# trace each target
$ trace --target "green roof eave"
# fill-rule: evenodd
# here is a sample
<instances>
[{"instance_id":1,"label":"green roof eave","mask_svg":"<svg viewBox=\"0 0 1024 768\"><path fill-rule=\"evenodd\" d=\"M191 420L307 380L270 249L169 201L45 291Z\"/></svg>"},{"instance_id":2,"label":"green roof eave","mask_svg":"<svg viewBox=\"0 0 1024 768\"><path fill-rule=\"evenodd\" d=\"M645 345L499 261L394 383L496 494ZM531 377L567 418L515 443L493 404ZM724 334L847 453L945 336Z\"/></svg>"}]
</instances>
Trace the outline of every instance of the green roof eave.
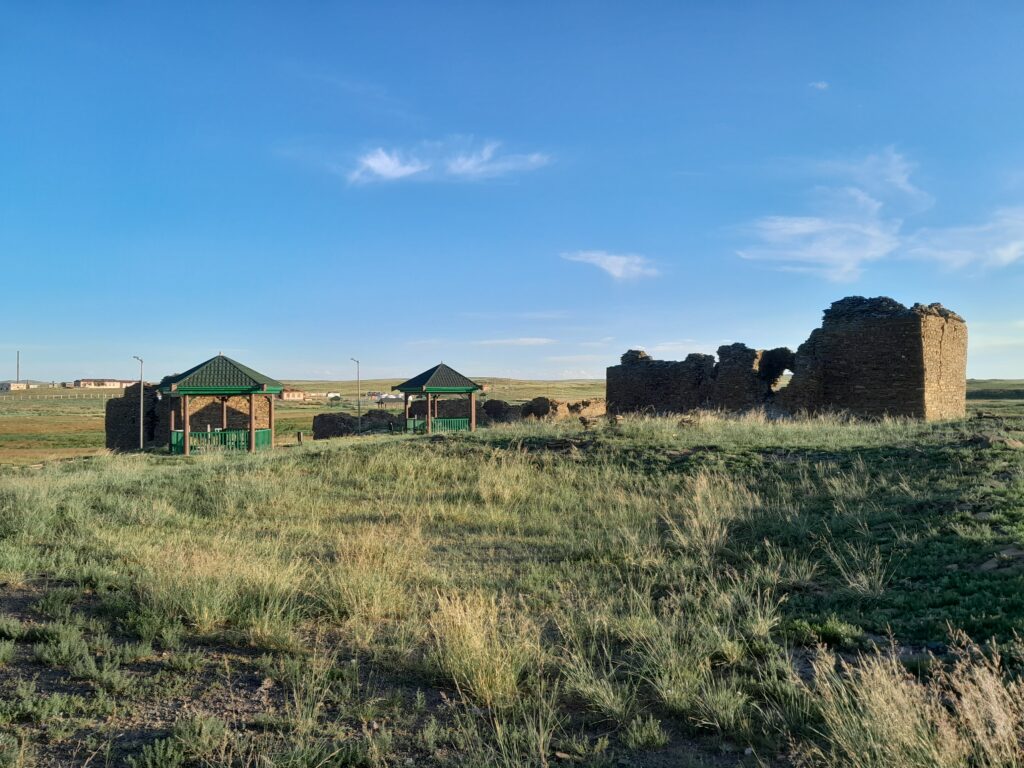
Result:
<instances>
[{"instance_id":1,"label":"green roof eave","mask_svg":"<svg viewBox=\"0 0 1024 768\"><path fill-rule=\"evenodd\" d=\"M270 386L248 387L159 387L162 393L170 395L236 395L259 394L279 394L283 391L283 387Z\"/></svg>"},{"instance_id":2,"label":"green roof eave","mask_svg":"<svg viewBox=\"0 0 1024 768\"><path fill-rule=\"evenodd\" d=\"M465 387L403 387L399 386L392 389L406 393L460 393L467 394L480 390L481 386Z\"/></svg>"}]
</instances>

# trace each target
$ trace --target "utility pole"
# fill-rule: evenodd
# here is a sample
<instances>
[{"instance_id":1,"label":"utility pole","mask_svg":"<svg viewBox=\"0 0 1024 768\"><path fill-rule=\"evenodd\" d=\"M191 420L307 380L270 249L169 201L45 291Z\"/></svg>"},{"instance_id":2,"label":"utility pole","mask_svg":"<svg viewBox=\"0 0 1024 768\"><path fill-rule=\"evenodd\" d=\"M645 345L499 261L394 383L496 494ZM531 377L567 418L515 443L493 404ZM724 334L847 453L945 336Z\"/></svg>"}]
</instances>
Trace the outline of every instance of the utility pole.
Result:
<instances>
[{"instance_id":1,"label":"utility pole","mask_svg":"<svg viewBox=\"0 0 1024 768\"><path fill-rule=\"evenodd\" d=\"M144 362L141 357L133 355L133 358L139 361L140 365L139 387L139 397L140 401L139 410L139 451L144 450L144 389L143 368Z\"/></svg>"},{"instance_id":2,"label":"utility pole","mask_svg":"<svg viewBox=\"0 0 1024 768\"><path fill-rule=\"evenodd\" d=\"M349 359L356 363L357 369L357 433L361 433L361 389L360 366L360 361L353 357Z\"/></svg>"}]
</instances>

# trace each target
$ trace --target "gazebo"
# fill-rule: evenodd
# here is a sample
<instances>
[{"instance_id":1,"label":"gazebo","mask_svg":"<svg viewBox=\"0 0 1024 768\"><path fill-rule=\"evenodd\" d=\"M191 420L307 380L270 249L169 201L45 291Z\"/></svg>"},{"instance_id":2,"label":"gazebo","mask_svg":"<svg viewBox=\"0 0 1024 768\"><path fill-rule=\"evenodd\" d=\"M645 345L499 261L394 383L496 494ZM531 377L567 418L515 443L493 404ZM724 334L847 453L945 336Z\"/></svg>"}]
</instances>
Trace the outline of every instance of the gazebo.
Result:
<instances>
[{"instance_id":1,"label":"gazebo","mask_svg":"<svg viewBox=\"0 0 1024 768\"><path fill-rule=\"evenodd\" d=\"M404 407L407 431L443 432L476 431L476 392L482 390L481 386L443 363L441 363L391 389L404 393ZM442 394L469 394L469 418L438 418L438 396ZM424 395L426 399L426 412L425 419L415 419L410 417L410 398L414 395Z\"/></svg>"},{"instance_id":2,"label":"gazebo","mask_svg":"<svg viewBox=\"0 0 1024 768\"><path fill-rule=\"evenodd\" d=\"M281 383L223 355L218 355L182 373L164 378L157 389L160 397L177 398L180 406L181 429L176 428L176 418L179 408L172 405L169 409L170 453L188 455L195 449L221 448L231 450L269 450L274 448L274 400L284 389ZM266 411L259 401L266 398Z\"/></svg>"}]
</instances>

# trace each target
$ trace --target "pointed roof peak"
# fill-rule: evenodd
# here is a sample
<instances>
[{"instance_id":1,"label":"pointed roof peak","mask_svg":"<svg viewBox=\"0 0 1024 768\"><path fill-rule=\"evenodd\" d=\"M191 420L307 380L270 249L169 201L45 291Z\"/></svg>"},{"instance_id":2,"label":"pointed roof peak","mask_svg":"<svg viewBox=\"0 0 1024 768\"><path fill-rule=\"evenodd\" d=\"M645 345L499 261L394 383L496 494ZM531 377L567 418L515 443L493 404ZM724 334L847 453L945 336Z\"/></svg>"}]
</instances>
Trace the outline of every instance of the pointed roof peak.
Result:
<instances>
[{"instance_id":1,"label":"pointed roof peak","mask_svg":"<svg viewBox=\"0 0 1024 768\"><path fill-rule=\"evenodd\" d=\"M215 357L209 359L180 374L167 377L161 383L161 388L167 390L189 390L197 394L196 390L210 390L218 392L229 390L240 392L265 391L278 392L284 387L281 383L218 352Z\"/></svg>"}]
</instances>

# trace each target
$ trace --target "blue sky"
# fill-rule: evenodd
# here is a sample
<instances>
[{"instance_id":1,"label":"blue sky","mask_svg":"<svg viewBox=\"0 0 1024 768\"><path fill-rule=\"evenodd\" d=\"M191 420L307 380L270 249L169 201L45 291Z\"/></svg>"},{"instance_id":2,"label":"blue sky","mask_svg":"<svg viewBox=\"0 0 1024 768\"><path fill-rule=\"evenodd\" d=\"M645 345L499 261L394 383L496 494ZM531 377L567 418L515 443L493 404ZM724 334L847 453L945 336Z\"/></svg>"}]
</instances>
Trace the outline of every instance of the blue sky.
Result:
<instances>
[{"instance_id":1,"label":"blue sky","mask_svg":"<svg viewBox=\"0 0 1024 768\"><path fill-rule=\"evenodd\" d=\"M918 3L727 2L49 3L0 2L0 255L4 313L0 328L0 378L12 377L17 348L25 377L132 376L139 353L153 376L178 371L221 351L279 378L352 378L351 356L361 358L365 377L412 375L441 359L471 375L530 377L598 376L630 346L672 359L737 340L756 346L798 345L820 321L821 310L843 295L889 295L905 303L939 301L968 318L971 377L1024 377L1024 177L1022 4Z\"/></svg>"}]
</instances>

